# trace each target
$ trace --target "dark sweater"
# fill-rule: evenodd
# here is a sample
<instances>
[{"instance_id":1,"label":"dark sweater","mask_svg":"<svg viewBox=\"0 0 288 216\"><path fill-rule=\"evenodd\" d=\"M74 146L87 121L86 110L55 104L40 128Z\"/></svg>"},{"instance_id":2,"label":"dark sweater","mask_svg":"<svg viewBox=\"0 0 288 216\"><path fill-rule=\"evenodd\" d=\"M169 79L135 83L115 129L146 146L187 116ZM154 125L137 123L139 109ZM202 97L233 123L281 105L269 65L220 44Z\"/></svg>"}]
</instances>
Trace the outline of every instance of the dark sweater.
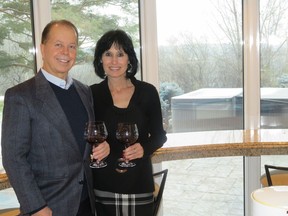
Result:
<instances>
[{"instance_id":1,"label":"dark sweater","mask_svg":"<svg viewBox=\"0 0 288 216\"><path fill-rule=\"evenodd\" d=\"M84 155L84 153L86 142L84 139L84 131L85 125L88 120L88 115L86 110L79 95L78 94L74 86L75 85L71 85L69 89L63 89L49 82L67 118L74 135L77 142L82 155ZM84 183L81 198L82 201L86 199L88 196L88 190L85 175L84 177Z\"/></svg>"},{"instance_id":2,"label":"dark sweater","mask_svg":"<svg viewBox=\"0 0 288 216\"><path fill-rule=\"evenodd\" d=\"M85 125L88 120L88 117L87 112L81 100L81 99L73 85L67 90L61 88L51 83L50 84L60 104L64 111L69 122L74 135L77 142L79 146L79 148L83 156L86 143L83 137L84 137L84 131Z\"/></svg>"}]
</instances>

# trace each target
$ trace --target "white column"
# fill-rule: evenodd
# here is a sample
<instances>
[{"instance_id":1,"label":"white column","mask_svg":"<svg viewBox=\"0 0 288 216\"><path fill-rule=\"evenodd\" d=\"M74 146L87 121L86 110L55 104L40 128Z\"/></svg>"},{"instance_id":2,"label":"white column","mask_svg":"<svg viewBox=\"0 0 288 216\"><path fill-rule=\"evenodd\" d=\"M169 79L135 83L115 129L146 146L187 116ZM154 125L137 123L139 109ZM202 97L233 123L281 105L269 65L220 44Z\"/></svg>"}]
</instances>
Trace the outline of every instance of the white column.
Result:
<instances>
[{"instance_id":1,"label":"white column","mask_svg":"<svg viewBox=\"0 0 288 216\"><path fill-rule=\"evenodd\" d=\"M140 3L141 37L142 64L142 72L143 80L148 82L152 84L159 89L159 85L158 60L158 52L157 29L157 25L156 4L156 0L141 0Z\"/></svg>"},{"instance_id":2,"label":"white column","mask_svg":"<svg viewBox=\"0 0 288 216\"><path fill-rule=\"evenodd\" d=\"M50 0L40 0L42 1L37 0L33 0L33 11L35 40L35 47L37 66L37 71L41 68L42 64L42 57L40 49L41 39L41 35L43 30L47 23L49 23L51 20L51 9Z\"/></svg>"},{"instance_id":3,"label":"white column","mask_svg":"<svg viewBox=\"0 0 288 216\"><path fill-rule=\"evenodd\" d=\"M260 127L260 61L259 20L260 20L259 13L259 0L243 0L243 6L244 46L244 113L244 117L245 129L259 129ZM245 178L244 183L244 194L245 216L250 216L251 206L251 200L250 196L252 192L256 189L260 187L261 161L261 157L244 157L244 174Z\"/></svg>"}]
</instances>

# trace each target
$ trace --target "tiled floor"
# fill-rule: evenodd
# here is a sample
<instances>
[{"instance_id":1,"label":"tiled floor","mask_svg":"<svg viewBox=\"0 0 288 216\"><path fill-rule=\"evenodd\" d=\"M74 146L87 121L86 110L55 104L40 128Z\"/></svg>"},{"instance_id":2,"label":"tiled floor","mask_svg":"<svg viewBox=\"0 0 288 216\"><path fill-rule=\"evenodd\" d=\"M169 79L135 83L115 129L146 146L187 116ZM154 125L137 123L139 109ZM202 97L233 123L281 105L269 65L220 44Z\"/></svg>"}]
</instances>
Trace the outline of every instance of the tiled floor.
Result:
<instances>
[{"instance_id":1,"label":"tiled floor","mask_svg":"<svg viewBox=\"0 0 288 216\"><path fill-rule=\"evenodd\" d=\"M167 180L163 197L163 206L164 216L237 216L244 216L243 199L243 156L231 157L209 158L184 160L163 162L162 167L169 169ZM273 164L277 165L288 166L288 156L284 155L282 156L265 156L261 157L261 164Z\"/></svg>"},{"instance_id":2,"label":"tiled floor","mask_svg":"<svg viewBox=\"0 0 288 216\"><path fill-rule=\"evenodd\" d=\"M228 157L226 158L217 158L195 159L164 162L162 166L169 169L164 195L163 210L165 216L208 216L243 216L243 189L241 175L242 177L242 157Z\"/></svg>"}]
</instances>

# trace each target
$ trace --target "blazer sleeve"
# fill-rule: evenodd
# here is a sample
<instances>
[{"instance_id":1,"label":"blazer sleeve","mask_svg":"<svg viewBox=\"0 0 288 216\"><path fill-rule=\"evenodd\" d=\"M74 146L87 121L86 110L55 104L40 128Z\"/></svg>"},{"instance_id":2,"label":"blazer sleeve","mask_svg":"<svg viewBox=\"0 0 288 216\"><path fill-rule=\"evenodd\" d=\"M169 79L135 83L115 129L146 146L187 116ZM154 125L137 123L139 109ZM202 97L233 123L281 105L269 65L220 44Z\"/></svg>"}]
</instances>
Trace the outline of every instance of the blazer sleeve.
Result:
<instances>
[{"instance_id":1,"label":"blazer sleeve","mask_svg":"<svg viewBox=\"0 0 288 216\"><path fill-rule=\"evenodd\" d=\"M8 89L5 94L2 125L2 135L1 139L3 166L8 176L9 180L17 195L18 200L21 206L23 206L27 212L24 213L32 212L33 210L38 209L46 205L46 203L38 187L31 169L31 166L28 162L28 156L31 145L31 120L27 102L19 93L12 90L13 89Z\"/></svg>"}]
</instances>

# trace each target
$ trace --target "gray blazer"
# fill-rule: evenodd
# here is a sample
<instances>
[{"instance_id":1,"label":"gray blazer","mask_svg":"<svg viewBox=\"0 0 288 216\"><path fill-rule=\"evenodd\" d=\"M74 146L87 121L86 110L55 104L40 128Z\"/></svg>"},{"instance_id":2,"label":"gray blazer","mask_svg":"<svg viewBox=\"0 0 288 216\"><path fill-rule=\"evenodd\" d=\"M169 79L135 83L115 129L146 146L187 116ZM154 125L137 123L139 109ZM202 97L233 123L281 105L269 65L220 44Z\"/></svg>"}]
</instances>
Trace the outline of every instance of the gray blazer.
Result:
<instances>
[{"instance_id":1,"label":"gray blazer","mask_svg":"<svg viewBox=\"0 0 288 216\"><path fill-rule=\"evenodd\" d=\"M92 209L95 213L91 171L89 167L89 156L92 149L87 143L84 158L81 154L67 119L51 87L41 71L36 76L14 87L7 90L5 94L2 127L2 149L3 165L6 171L11 184L15 191L20 204L20 209L23 214L36 210L46 205L52 209L53 215L60 216L76 216L80 201L83 184L83 175L86 174L91 201ZM89 87L74 79L74 84L78 93L79 94L86 109L90 120L94 119L92 96Z\"/></svg>"}]
</instances>

